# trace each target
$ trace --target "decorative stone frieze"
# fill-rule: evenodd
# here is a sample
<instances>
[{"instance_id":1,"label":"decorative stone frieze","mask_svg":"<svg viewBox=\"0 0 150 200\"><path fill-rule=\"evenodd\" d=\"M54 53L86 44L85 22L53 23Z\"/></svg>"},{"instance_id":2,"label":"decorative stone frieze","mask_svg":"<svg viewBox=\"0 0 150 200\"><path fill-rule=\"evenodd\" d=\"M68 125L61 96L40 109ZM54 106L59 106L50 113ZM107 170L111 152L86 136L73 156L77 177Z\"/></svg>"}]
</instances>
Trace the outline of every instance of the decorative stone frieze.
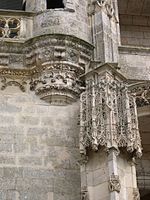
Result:
<instances>
[{"instance_id":1,"label":"decorative stone frieze","mask_svg":"<svg viewBox=\"0 0 150 200\"><path fill-rule=\"evenodd\" d=\"M27 83L24 79L20 80L7 79L6 77L1 77L1 84L2 82L1 90L5 90L6 88L10 86L14 86L19 87L19 89L23 92L24 92L26 91L26 87Z\"/></svg>"},{"instance_id":2,"label":"decorative stone frieze","mask_svg":"<svg viewBox=\"0 0 150 200\"><path fill-rule=\"evenodd\" d=\"M135 98L128 91L128 87L121 79L117 79L117 75L110 75L109 71L106 70L106 73L100 74L95 70L95 71L88 74L86 84L86 91L82 93L81 97L80 120L80 127L81 125L80 134L81 153L86 153L86 149L89 148L93 149L94 151L98 151L99 147L102 146L106 147L106 149L116 148L117 149L122 148L126 148L128 152L133 154L136 153L136 156L141 157L141 140L138 127L138 122L137 115Z\"/></svg>"},{"instance_id":3,"label":"decorative stone frieze","mask_svg":"<svg viewBox=\"0 0 150 200\"><path fill-rule=\"evenodd\" d=\"M148 105L150 105L150 82L138 82L134 84L133 83L130 87L130 90L133 95L135 95L136 101L138 107L142 107Z\"/></svg>"},{"instance_id":4,"label":"decorative stone frieze","mask_svg":"<svg viewBox=\"0 0 150 200\"><path fill-rule=\"evenodd\" d=\"M15 38L19 37L20 32L21 22L19 18L11 17L12 18L8 17L0 17L0 38Z\"/></svg>"},{"instance_id":5,"label":"decorative stone frieze","mask_svg":"<svg viewBox=\"0 0 150 200\"><path fill-rule=\"evenodd\" d=\"M114 192L115 191L119 193L121 189L121 185L120 180L118 175L116 175L112 174L109 181L109 188L110 192Z\"/></svg>"}]
</instances>

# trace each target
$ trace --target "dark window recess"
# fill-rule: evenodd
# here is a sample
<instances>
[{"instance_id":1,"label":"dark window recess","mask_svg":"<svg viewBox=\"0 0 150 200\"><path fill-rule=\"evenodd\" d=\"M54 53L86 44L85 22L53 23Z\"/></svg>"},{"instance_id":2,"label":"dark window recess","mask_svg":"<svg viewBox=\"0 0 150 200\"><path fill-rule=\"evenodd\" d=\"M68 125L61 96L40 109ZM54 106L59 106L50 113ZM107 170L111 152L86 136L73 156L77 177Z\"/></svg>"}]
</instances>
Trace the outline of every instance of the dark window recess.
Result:
<instances>
[{"instance_id":1,"label":"dark window recess","mask_svg":"<svg viewBox=\"0 0 150 200\"><path fill-rule=\"evenodd\" d=\"M23 0L0 0L0 9L13 10L25 10L25 2L23 5Z\"/></svg>"},{"instance_id":2,"label":"dark window recess","mask_svg":"<svg viewBox=\"0 0 150 200\"><path fill-rule=\"evenodd\" d=\"M22 10L25 11L26 9L26 3L25 1L22 5Z\"/></svg>"},{"instance_id":3,"label":"dark window recess","mask_svg":"<svg viewBox=\"0 0 150 200\"><path fill-rule=\"evenodd\" d=\"M47 9L51 9L60 8L64 8L64 5L63 0L47 0Z\"/></svg>"}]
</instances>

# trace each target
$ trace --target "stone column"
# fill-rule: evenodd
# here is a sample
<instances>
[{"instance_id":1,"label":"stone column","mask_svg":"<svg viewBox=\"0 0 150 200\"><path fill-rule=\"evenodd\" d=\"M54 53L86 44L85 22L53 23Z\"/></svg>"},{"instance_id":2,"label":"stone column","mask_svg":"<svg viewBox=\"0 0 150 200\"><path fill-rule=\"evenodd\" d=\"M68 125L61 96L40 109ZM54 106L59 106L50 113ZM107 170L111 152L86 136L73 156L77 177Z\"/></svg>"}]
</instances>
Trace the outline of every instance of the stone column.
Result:
<instances>
[{"instance_id":1,"label":"stone column","mask_svg":"<svg viewBox=\"0 0 150 200\"><path fill-rule=\"evenodd\" d=\"M118 16L117 7L116 1L108 0L91 0L91 2L89 5L89 15L91 26L92 35L92 39L95 47L94 60L99 60L104 63L107 62L117 62L118 60L118 46L120 39L118 20Z\"/></svg>"},{"instance_id":2,"label":"stone column","mask_svg":"<svg viewBox=\"0 0 150 200\"><path fill-rule=\"evenodd\" d=\"M88 158L87 162L82 165L81 169L82 184L86 190L86 196L91 200L135 200L135 198L138 194L136 179L136 172L134 162L135 158L141 156L141 142L139 133L135 100L133 96L128 92L128 88L125 82L125 78L110 64L104 64L98 66L93 70L85 75L86 83L86 91L81 96L81 120L80 144L81 154Z\"/></svg>"}]
</instances>

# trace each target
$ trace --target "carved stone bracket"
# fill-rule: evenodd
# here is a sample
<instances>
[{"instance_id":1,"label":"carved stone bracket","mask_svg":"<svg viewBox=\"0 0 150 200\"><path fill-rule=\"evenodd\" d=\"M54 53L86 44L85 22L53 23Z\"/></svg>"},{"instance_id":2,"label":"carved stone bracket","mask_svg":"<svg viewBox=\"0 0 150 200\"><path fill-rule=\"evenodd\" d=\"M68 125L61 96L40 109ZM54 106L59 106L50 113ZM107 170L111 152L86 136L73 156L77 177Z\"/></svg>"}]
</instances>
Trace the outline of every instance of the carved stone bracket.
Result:
<instances>
[{"instance_id":1,"label":"carved stone bracket","mask_svg":"<svg viewBox=\"0 0 150 200\"><path fill-rule=\"evenodd\" d=\"M109 181L109 188L110 192L114 192L115 191L119 193L121 189L121 185L120 180L118 175L116 175L112 174Z\"/></svg>"},{"instance_id":2,"label":"carved stone bracket","mask_svg":"<svg viewBox=\"0 0 150 200\"><path fill-rule=\"evenodd\" d=\"M133 200L140 200L140 196L139 189L138 188L134 188L133 191Z\"/></svg>"},{"instance_id":3,"label":"carved stone bracket","mask_svg":"<svg viewBox=\"0 0 150 200\"><path fill-rule=\"evenodd\" d=\"M150 105L150 82L138 82L136 83L131 85L130 88L131 93L135 96L137 105L138 107L142 107L148 105Z\"/></svg>"},{"instance_id":4,"label":"carved stone bracket","mask_svg":"<svg viewBox=\"0 0 150 200\"><path fill-rule=\"evenodd\" d=\"M81 194L81 200L89 200L89 198L88 191L86 187L84 187L83 189L82 187Z\"/></svg>"},{"instance_id":5,"label":"carved stone bracket","mask_svg":"<svg viewBox=\"0 0 150 200\"><path fill-rule=\"evenodd\" d=\"M106 74L99 74L95 72L91 74L90 78L87 78L86 85L86 91L81 95L80 122L80 144L81 153L86 153L86 149L89 148L93 149L93 150L98 152L99 146L104 146L108 151L113 148L117 150L122 147L126 148L127 152L132 154L136 153L136 156L141 157L141 140L138 127L138 122L137 115L135 98L128 92L128 88L126 84L122 81L116 78L116 76L110 76L106 69Z\"/></svg>"},{"instance_id":6,"label":"carved stone bracket","mask_svg":"<svg viewBox=\"0 0 150 200\"><path fill-rule=\"evenodd\" d=\"M23 60L24 66L25 67L21 69L5 67L0 69L0 74L2 86L1 87L2 90L6 89L9 86L15 86L19 87L23 91L25 91L25 87L27 87L42 99L52 104L67 104L76 101L83 89L82 82L79 77L85 72L85 67L89 66L93 50L93 46L86 42L72 36L53 34L55 35L50 35L42 36L30 40L24 43L22 51L24 55ZM15 61L20 63L20 59L15 59ZM27 84L23 81L26 80ZM15 57L15 53L13 56Z\"/></svg>"},{"instance_id":7,"label":"carved stone bracket","mask_svg":"<svg viewBox=\"0 0 150 200\"><path fill-rule=\"evenodd\" d=\"M37 78L33 77L30 83L30 89L36 93L41 99L43 99L48 102L53 103L51 102L66 104L64 103L69 103L76 100L76 98L79 98L79 94L81 93L80 86L81 88L81 82L80 80L79 82L77 69L75 69L75 67L70 64L51 64L43 70L41 75Z\"/></svg>"}]
</instances>

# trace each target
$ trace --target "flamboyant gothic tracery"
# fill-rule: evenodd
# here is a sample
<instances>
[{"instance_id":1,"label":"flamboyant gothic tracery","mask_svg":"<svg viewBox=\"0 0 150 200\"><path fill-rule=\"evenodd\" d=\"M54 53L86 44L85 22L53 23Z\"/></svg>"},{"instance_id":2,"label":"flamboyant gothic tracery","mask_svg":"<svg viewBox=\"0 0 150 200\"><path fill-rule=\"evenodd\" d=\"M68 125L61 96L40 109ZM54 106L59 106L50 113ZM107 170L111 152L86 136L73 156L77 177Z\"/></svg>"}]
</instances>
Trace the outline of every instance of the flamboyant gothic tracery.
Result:
<instances>
[{"instance_id":1,"label":"flamboyant gothic tracery","mask_svg":"<svg viewBox=\"0 0 150 200\"><path fill-rule=\"evenodd\" d=\"M99 146L103 146L107 148L114 148L118 149L121 147L126 147L128 152L133 153L135 152L140 158L141 154L141 141L138 127L138 123L135 98L129 92L127 85L123 82L116 79L105 76L101 76L95 73L90 79L86 81L86 90L81 96L81 127L80 131L81 136L80 140L81 146L81 152L86 150L86 148L91 148L96 151L98 150Z\"/></svg>"},{"instance_id":2,"label":"flamboyant gothic tracery","mask_svg":"<svg viewBox=\"0 0 150 200\"><path fill-rule=\"evenodd\" d=\"M5 17L0 17L0 38L18 38L20 33L21 23L20 19L19 18L11 17L13 18Z\"/></svg>"}]
</instances>

